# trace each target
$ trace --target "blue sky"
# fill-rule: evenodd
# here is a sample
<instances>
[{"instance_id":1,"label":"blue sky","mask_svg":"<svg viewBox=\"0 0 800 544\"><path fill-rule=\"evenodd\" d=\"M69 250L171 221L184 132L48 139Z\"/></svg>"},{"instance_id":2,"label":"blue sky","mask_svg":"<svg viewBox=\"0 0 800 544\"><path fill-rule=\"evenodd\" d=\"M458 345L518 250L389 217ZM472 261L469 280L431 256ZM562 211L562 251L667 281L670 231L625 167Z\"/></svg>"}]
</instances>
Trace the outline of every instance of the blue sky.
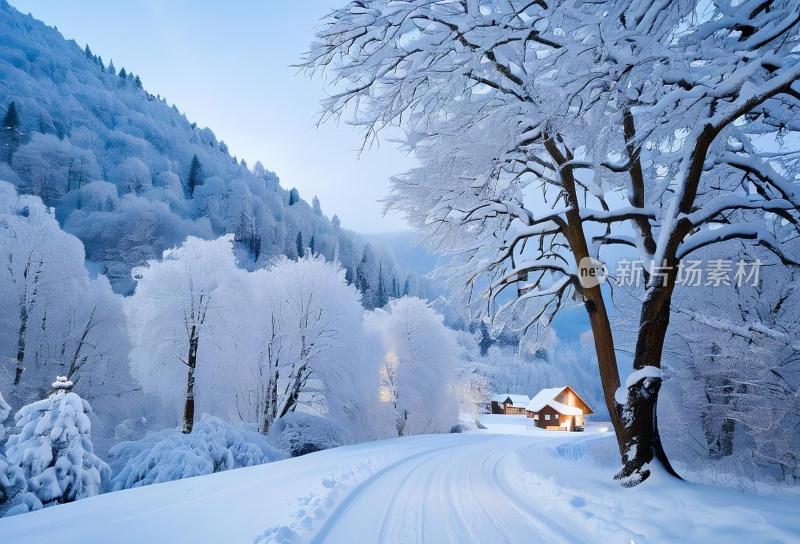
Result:
<instances>
[{"instance_id":1,"label":"blue sky","mask_svg":"<svg viewBox=\"0 0 800 544\"><path fill-rule=\"evenodd\" d=\"M407 170L413 163L389 141L358 156L360 137L349 125L315 127L315 117L325 93L321 79L310 80L289 65L297 63L311 41L322 17L345 0L288 0L215 2L140 0L113 1L11 0L12 6L58 28L67 39L74 39L82 46L88 43L95 54L139 75L148 91L164 97L201 126L208 126L229 145L231 152L252 165L257 159L280 176L283 187L296 187L307 201L317 194L327 215L338 214L347 228L366 233L399 231L409 228L399 216L382 217L382 205L377 201L388 194L388 176Z\"/></svg>"}]
</instances>

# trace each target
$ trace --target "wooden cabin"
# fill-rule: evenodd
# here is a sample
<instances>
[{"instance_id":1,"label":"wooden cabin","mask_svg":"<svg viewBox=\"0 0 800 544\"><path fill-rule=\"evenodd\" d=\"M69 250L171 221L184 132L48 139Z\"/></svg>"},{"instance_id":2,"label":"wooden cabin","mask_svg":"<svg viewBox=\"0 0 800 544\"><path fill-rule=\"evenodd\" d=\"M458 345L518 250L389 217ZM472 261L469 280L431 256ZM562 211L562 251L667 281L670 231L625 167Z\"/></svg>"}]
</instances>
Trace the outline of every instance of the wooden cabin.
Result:
<instances>
[{"instance_id":1,"label":"wooden cabin","mask_svg":"<svg viewBox=\"0 0 800 544\"><path fill-rule=\"evenodd\" d=\"M534 419L536 427L550 430L583 431L586 416L594 412L569 385L553 388L545 389L539 392L528 404L526 408L527 417Z\"/></svg>"},{"instance_id":2,"label":"wooden cabin","mask_svg":"<svg viewBox=\"0 0 800 544\"><path fill-rule=\"evenodd\" d=\"M526 408L530 402L530 398L526 395L506 394L501 395L495 395L491 401L491 413L494 414L517 415L526 415Z\"/></svg>"}]
</instances>

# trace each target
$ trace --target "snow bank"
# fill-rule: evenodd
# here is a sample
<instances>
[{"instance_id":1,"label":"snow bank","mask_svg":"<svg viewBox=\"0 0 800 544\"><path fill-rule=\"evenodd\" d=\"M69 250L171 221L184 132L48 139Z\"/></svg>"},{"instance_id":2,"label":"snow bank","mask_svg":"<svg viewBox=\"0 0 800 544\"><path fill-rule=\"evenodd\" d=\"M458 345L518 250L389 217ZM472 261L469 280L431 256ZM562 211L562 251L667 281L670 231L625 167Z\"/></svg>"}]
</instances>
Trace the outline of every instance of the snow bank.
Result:
<instances>
[{"instance_id":1,"label":"snow bank","mask_svg":"<svg viewBox=\"0 0 800 544\"><path fill-rule=\"evenodd\" d=\"M217 418L204 414L195 425L192 434L184 434L172 429L153 434L140 441L122 443L111 449L109 462L115 475L112 481L112 490L118 490L165 482L238 468L267 463L285 458L285 454L271 447L263 436L253 431L226 423Z\"/></svg>"},{"instance_id":2,"label":"snow bank","mask_svg":"<svg viewBox=\"0 0 800 544\"><path fill-rule=\"evenodd\" d=\"M351 438L345 429L329 419L298 413L290 413L280 419L275 421L269 431L267 439L272 446L295 457L314 452L351 444Z\"/></svg>"}]
</instances>

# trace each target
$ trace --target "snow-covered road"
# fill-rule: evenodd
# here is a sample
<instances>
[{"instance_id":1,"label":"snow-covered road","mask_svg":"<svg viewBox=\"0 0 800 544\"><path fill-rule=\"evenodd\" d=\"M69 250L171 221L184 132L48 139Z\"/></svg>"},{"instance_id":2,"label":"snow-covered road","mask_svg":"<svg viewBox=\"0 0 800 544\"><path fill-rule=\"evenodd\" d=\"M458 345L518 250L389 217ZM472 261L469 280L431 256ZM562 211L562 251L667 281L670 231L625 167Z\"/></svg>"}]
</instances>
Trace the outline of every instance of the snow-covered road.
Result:
<instances>
[{"instance_id":1,"label":"snow-covered road","mask_svg":"<svg viewBox=\"0 0 800 544\"><path fill-rule=\"evenodd\" d=\"M490 423L490 431L476 434L409 437L335 449L261 466L109 494L0 521L1 544L76 543L84 544L165 543L295 543L499 544L504 543L586 543L736 542L783 543L800 542L800 501L769 499L664 479L657 476L637 488L624 490L612 481L613 438L596 430L585 433L556 433L530 429L523 419L500 415Z\"/></svg>"},{"instance_id":2,"label":"snow-covered road","mask_svg":"<svg viewBox=\"0 0 800 544\"><path fill-rule=\"evenodd\" d=\"M481 543L571 542L571 535L514 492L507 478L514 476L507 470L511 452L515 452L520 440L496 436L492 437L471 435L457 438L447 445L406 457L380 471L352 490L327 519L311 541L316 544L327 542L350 542Z\"/></svg>"}]
</instances>

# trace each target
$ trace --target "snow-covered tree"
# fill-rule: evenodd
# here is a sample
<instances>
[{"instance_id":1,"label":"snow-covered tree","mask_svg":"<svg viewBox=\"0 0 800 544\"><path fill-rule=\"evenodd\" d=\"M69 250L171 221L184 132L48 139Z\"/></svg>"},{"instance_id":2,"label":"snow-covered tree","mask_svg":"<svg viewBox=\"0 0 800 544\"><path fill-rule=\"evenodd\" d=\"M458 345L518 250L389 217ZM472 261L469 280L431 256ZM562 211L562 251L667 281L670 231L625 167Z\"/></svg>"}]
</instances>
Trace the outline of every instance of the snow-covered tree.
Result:
<instances>
[{"instance_id":1,"label":"snow-covered tree","mask_svg":"<svg viewBox=\"0 0 800 544\"><path fill-rule=\"evenodd\" d=\"M125 308L133 347L131 355L132 372L146 390L158 394L167 405L175 406L182 401L183 407L182 429L184 433L191 433L194 422L196 396L201 397L201 403L211 401L216 395L212 376L224 371L226 365L237 360L232 352L225 353L223 338L236 331L227 332L226 318L238 312L235 301L218 296L220 288L225 282L242 283L245 272L237 268L232 246L233 234L209 241L190 237L179 247L165 251L162 260L150 260L147 266L135 268L132 273L137 283L135 292L126 302Z\"/></svg>"},{"instance_id":2,"label":"snow-covered tree","mask_svg":"<svg viewBox=\"0 0 800 544\"><path fill-rule=\"evenodd\" d=\"M144 192L147 188L152 187L152 183L150 171L146 164L139 157L127 157L119 166L116 172L118 186L122 187L127 192L138 194Z\"/></svg>"},{"instance_id":3,"label":"snow-covered tree","mask_svg":"<svg viewBox=\"0 0 800 544\"><path fill-rule=\"evenodd\" d=\"M797 365L800 348L800 294L797 290L798 270L780 274L766 274L756 283L732 284L713 289L709 287L676 293L672 322L678 334L668 337L666 345L671 356L666 365L666 412L681 412L687 414L663 431L677 458L696 474L714 463L717 472L730 471L743 479L765 477L791 484L800 480L800 437L794 430L800 422L800 401L795 393L800 385L800 370ZM768 252L745 247L737 251L728 251L743 263L769 258Z\"/></svg>"},{"instance_id":4,"label":"snow-covered tree","mask_svg":"<svg viewBox=\"0 0 800 544\"><path fill-rule=\"evenodd\" d=\"M259 351L253 379L248 380L259 427L265 434L276 419L296 411L329 417L351 430L360 431L361 420L377 390L378 370L366 350L370 343L364 339L359 293L345 282L343 270L337 264L327 262L320 256L308 256L295 261L284 258L273 264L269 269L252 273L250 280L254 291L262 296L252 312L258 327Z\"/></svg>"},{"instance_id":5,"label":"snow-covered tree","mask_svg":"<svg viewBox=\"0 0 800 544\"><path fill-rule=\"evenodd\" d=\"M9 462L21 468L27 481L28 488L45 506L69 502L100 494L110 481L111 471L107 464L94 454L91 439L90 404L72 391L72 382L60 375L52 385L53 390L48 398L25 406L15 414L15 427L6 444L6 455Z\"/></svg>"},{"instance_id":6,"label":"snow-covered tree","mask_svg":"<svg viewBox=\"0 0 800 544\"><path fill-rule=\"evenodd\" d=\"M21 134L19 130L20 120L17 110L16 104L13 100L9 105L0 125L0 144L1 146L0 151L3 161L10 162L21 140Z\"/></svg>"},{"instance_id":7,"label":"snow-covered tree","mask_svg":"<svg viewBox=\"0 0 800 544\"><path fill-rule=\"evenodd\" d=\"M778 263L791 263L772 227L777 220L797 224L798 194L796 141L800 105L797 2L701 2L693 0L659 3L637 0L581 2L374 0L354 1L331 14L304 62L309 71L330 69L341 86L324 104L326 118L351 112L370 143L386 127L401 125L421 166L395 179L389 206L406 214L413 225L429 234L432 246L454 253L453 275L478 302L478 311L530 323L554 313L575 299L583 303L591 323L600 375L624 463L617 477L631 486L648 477L652 460L672 471L661 446L655 418L663 351L680 261L705 246L732 239L750 240L770 249ZM614 341L601 287L585 278L595 275L596 261L617 246L628 247L646 264L632 377L621 392ZM503 304L511 288L516 291L513 301Z\"/></svg>"},{"instance_id":8,"label":"snow-covered tree","mask_svg":"<svg viewBox=\"0 0 800 544\"><path fill-rule=\"evenodd\" d=\"M11 185L0 181L0 257L5 265L0 270L0 340L0 351L5 369L0 374L0 381L14 402L29 402L43 395L52 375L66 375L88 399L94 400L94 394L117 394L127 379L128 373L124 366L128 345L121 297L113 293L107 279L102 276L92 279L84 266L84 249L79 240L61 230L56 219L37 197L18 195Z\"/></svg>"},{"instance_id":9,"label":"snow-covered tree","mask_svg":"<svg viewBox=\"0 0 800 544\"><path fill-rule=\"evenodd\" d=\"M10 462L0 450L0 518L8 512L12 515L42 508L41 502L33 494L29 493L24 473L20 467ZM10 412L11 408L0 394L0 443L2 443L6 432L4 424Z\"/></svg>"},{"instance_id":10,"label":"snow-covered tree","mask_svg":"<svg viewBox=\"0 0 800 544\"><path fill-rule=\"evenodd\" d=\"M26 191L40 196L46 204L52 205L70 191L78 188L83 184L100 178L99 169L93 152L73 146L68 138L60 139L55 135L34 133L28 141L17 149L12 158L12 165L15 170L26 183Z\"/></svg>"},{"instance_id":11,"label":"snow-covered tree","mask_svg":"<svg viewBox=\"0 0 800 544\"><path fill-rule=\"evenodd\" d=\"M193 198L196 187L202 182L202 166L196 154L192 158L187 179L186 191L189 198Z\"/></svg>"},{"instance_id":12,"label":"snow-covered tree","mask_svg":"<svg viewBox=\"0 0 800 544\"><path fill-rule=\"evenodd\" d=\"M404 298L390 301L386 309L377 309L366 317L367 326L379 332L383 340L385 353L381 370L380 401L392 405L394 418L393 425L398 436L418 434L447 432L458 420L458 407L453 387L455 383L455 369L459 351L454 332L444 326L442 317L428 307L423 300L413 297Z\"/></svg>"}]
</instances>

